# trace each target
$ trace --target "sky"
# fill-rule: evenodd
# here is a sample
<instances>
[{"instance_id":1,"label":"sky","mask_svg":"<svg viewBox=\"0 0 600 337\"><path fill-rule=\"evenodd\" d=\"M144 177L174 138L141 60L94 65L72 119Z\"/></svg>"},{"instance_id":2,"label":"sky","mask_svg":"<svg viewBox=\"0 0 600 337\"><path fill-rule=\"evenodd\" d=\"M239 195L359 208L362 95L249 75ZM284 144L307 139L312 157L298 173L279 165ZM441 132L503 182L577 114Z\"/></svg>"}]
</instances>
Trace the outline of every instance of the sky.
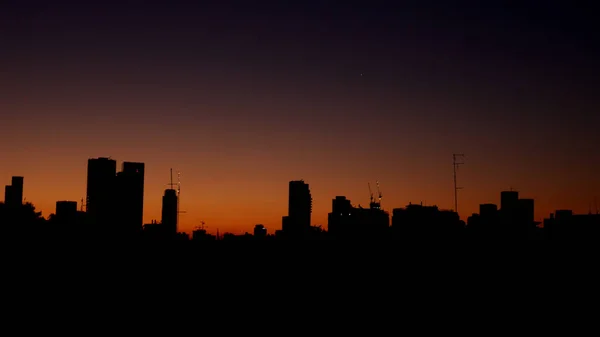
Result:
<instances>
[{"instance_id":1,"label":"sky","mask_svg":"<svg viewBox=\"0 0 600 337\"><path fill-rule=\"evenodd\" d=\"M54 211L56 200L80 201L85 196L87 159L110 156L118 161L134 161L146 163L144 221L160 220L161 197L170 180L170 168L181 174L181 205L180 230L191 231L203 221L209 232L251 232L255 224L264 224L270 233L281 228L281 217L287 214L288 181L302 179L309 184L313 197L312 223L326 227L333 197L344 194L356 205L369 205L368 183L380 182L383 208L389 211L412 202L454 209L453 152L466 154L458 173L460 217L466 220L483 203L499 203L500 190L518 190L523 198L536 198L535 217L540 221L558 208L586 214L600 195L599 77L597 26L590 1L571 4L555 1L354 1L348 4L337 1L152 1L3 1L0 5L0 185L8 185L12 175L25 176L24 196L47 216Z\"/></svg>"}]
</instances>

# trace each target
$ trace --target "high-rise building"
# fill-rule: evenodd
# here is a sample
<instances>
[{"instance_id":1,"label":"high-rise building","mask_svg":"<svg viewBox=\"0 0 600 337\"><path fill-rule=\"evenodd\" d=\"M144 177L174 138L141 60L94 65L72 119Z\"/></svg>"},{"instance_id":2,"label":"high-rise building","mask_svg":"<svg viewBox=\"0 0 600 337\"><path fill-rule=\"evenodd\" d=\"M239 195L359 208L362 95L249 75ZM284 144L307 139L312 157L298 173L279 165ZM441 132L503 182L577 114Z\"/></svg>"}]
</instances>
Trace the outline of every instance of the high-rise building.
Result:
<instances>
[{"instance_id":1,"label":"high-rise building","mask_svg":"<svg viewBox=\"0 0 600 337\"><path fill-rule=\"evenodd\" d=\"M5 186L5 204L8 206L17 206L22 205L23 201L23 194L24 178L20 176L13 176L12 179L11 185Z\"/></svg>"},{"instance_id":2,"label":"high-rise building","mask_svg":"<svg viewBox=\"0 0 600 337\"><path fill-rule=\"evenodd\" d=\"M124 162L122 166L122 171L117 173L117 180L116 178L117 187L114 196L118 204L117 208L118 214L119 231L124 233L135 234L139 233L143 228L144 183L145 167L145 163Z\"/></svg>"},{"instance_id":3,"label":"high-rise building","mask_svg":"<svg viewBox=\"0 0 600 337\"><path fill-rule=\"evenodd\" d=\"M162 217L161 224L168 234L176 234L178 231L178 200L177 191L173 189L166 189L162 198Z\"/></svg>"},{"instance_id":4,"label":"high-rise building","mask_svg":"<svg viewBox=\"0 0 600 337\"><path fill-rule=\"evenodd\" d=\"M295 234L306 233L310 230L311 224L312 202L312 198L308 184L301 180L297 181L289 181L288 215L282 222L282 231L293 235Z\"/></svg>"},{"instance_id":5,"label":"high-rise building","mask_svg":"<svg viewBox=\"0 0 600 337\"><path fill-rule=\"evenodd\" d=\"M144 182L145 167L144 163L123 162L122 171L117 173L115 160L108 158L95 158L88 160L87 195L86 209L89 220L101 231L116 238L126 236L130 234L142 232L143 224Z\"/></svg>"},{"instance_id":6,"label":"high-rise building","mask_svg":"<svg viewBox=\"0 0 600 337\"><path fill-rule=\"evenodd\" d=\"M13 186L11 185L6 185L5 188L5 193L4 202L6 205L10 205L13 199Z\"/></svg>"},{"instance_id":7,"label":"high-rise building","mask_svg":"<svg viewBox=\"0 0 600 337\"><path fill-rule=\"evenodd\" d=\"M12 179L11 183L12 187L12 197L14 201L15 204L21 205L23 202L23 193L24 181L24 177L18 176L13 176Z\"/></svg>"},{"instance_id":8,"label":"high-rise building","mask_svg":"<svg viewBox=\"0 0 600 337\"><path fill-rule=\"evenodd\" d=\"M502 191L501 194L501 203L500 207L501 211L508 212L513 212L518 208L519 202L519 195L518 191Z\"/></svg>"},{"instance_id":9,"label":"high-rise building","mask_svg":"<svg viewBox=\"0 0 600 337\"><path fill-rule=\"evenodd\" d=\"M109 158L94 158L88 160L87 184L86 203L86 211L90 220L96 225L108 225L115 220L114 213L114 194L116 170L116 161Z\"/></svg>"}]
</instances>

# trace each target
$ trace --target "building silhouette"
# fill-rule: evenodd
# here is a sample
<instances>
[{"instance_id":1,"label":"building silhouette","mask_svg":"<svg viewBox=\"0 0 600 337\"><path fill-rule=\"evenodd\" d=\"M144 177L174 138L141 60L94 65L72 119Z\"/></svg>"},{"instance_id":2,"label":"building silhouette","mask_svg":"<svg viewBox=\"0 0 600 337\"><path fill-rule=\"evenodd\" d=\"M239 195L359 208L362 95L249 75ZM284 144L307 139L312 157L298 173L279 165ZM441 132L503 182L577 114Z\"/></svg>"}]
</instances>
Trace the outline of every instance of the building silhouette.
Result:
<instances>
[{"instance_id":1,"label":"building silhouette","mask_svg":"<svg viewBox=\"0 0 600 337\"><path fill-rule=\"evenodd\" d=\"M98 228L111 226L116 219L115 208L115 189L116 161L109 158L93 158L88 160L87 182L86 205L86 212L91 225Z\"/></svg>"},{"instance_id":2,"label":"building silhouette","mask_svg":"<svg viewBox=\"0 0 600 337\"><path fill-rule=\"evenodd\" d=\"M78 211L77 208L77 202L73 201L57 201L56 204L55 212L55 216L58 218L72 218L76 217Z\"/></svg>"},{"instance_id":3,"label":"building silhouette","mask_svg":"<svg viewBox=\"0 0 600 337\"><path fill-rule=\"evenodd\" d=\"M219 240L218 234L215 236L208 233L206 229L202 228L196 228L192 233L192 241L195 242L200 242L215 241Z\"/></svg>"},{"instance_id":4,"label":"building silhouette","mask_svg":"<svg viewBox=\"0 0 600 337\"><path fill-rule=\"evenodd\" d=\"M15 207L19 206L23 204L23 195L24 177L18 176L13 176L12 178L11 185L5 185L5 204L9 207Z\"/></svg>"},{"instance_id":5,"label":"building silhouette","mask_svg":"<svg viewBox=\"0 0 600 337\"><path fill-rule=\"evenodd\" d=\"M427 240L432 239L453 239L463 234L464 224L460 219L457 212L449 210L442 210L434 205L429 206L421 204L416 204L410 203L406 207L393 209L392 220L392 232L393 238L402 240L414 238Z\"/></svg>"},{"instance_id":6,"label":"building silhouette","mask_svg":"<svg viewBox=\"0 0 600 337\"><path fill-rule=\"evenodd\" d=\"M123 162L121 171L117 172L116 160L102 157L88 160L86 211L90 224L101 234L108 235L112 238L120 238L140 234L143 228L144 179L145 171L145 163Z\"/></svg>"},{"instance_id":7,"label":"building silhouette","mask_svg":"<svg viewBox=\"0 0 600 337\"><path fill-rule=\"evenodd\" d=\"M532 235L535 229L534 214L534 199L520 199L518 191L502 191L501 194L500 219L500 225L495 232L498 235L514 238L526 238Z\"/></svg>"},{"instance_id":8,"label":"building silhouette","mask_svg":"<svg viewBox=\"0 0 600 337\"><path fill-rule=\"evenodd\" d=\"M118 231L122 234L128 236L141 234L143 227L144 186L145 164L136 162L123 162L122 167L122 171L117 173L116 178L116 192L114 196L117 202L116 210L117 208L118 219L116 222L119 226Z\"/></svg>"},{"instance_id":9,"label":"building silhouette","mask_svg":"<svg viewBox=\"0 0 600 337\"><path fill-rule=\"evenodd\" d=\"M56 227L54 233L59 232L69 234L71 237L78 234L81 235L89 228L82 226L85 222L85 213L77 209L77 201L57 201L54 215L52 222Z\"/></svg>"},{"instance_id":10,"label":"building silhouette","mask_svg":"<svg viewBox=\"0 0 600 337\"><path fill-rule=\"evenodd\" d=\"M177 234L178 230L178 200L177 191L174 189L166 189L162 198L162 202L161 223L164 228L165 233L168 235L173 235Z\"/></svg>"},{"instance_id":11,"label":"building silhouette","mask_svg":"<svg viewBox=\"0 0 600 337\"><path fill-rule=\"evenodd\" d=\"M304 237L310 232L311 226L312 202L312 198L309 186L303 180L289 181L288 210L288 215L282 218L282 231L284 236L289 237Z\"/></svg>"},{"instance_id":12,"label":"building silhouette","mask_svg":"<svg viewBox=\"0 0 600 337\"><path fill-rule=\"evenodd\" d=\"M332 212L328 214L328 229L330 237L338 239L377 238L383 238L389 235L389 214L382 210L379 202L370 202L370 208L354 207L346 197L342 196L337 196L332 201Z\"/></svg>"},{"instance_id":13,"label":"building silhouette","mask_svg":"<svg viewBox=\"0 0 600 337\"><path fill-rule=\"evenodd\" d=\"M476 237L484 239L524 239L537 237L539 234L538 228L534 218L534 199L529 199L519 198L519 191L502 191L500 194L500 208L495 204L481 204L479 214L474 214L467 219L467 232L470 237Z\"/></svg>"},{"instance_id":14,"label":"building silhouette","mask_svg":"<svg viewBox=\"0 0 600 337\"><path fill-rule=\"evenodd\" d=\"M597 240L600 236L600 214L594 214L590 212L589 214L574 214L572 210L557 210L549 216L549 218L543 220L543 227L545 238L555 240L561 240L586 239Z\"/></svg>"},{"instance_id":15,"label":"building silhouette","mask_svg":"<svg viewBox=\"0 0 600 337\"><path fill-rule=\"evenodd\" d=\"M144 239L151 241L162 241L167 238L165 230L161 223L155 220L152 220L151 223L143 225L143 235Z\"/></svg>"},{"instance_id":16,"label":"building silhouette","mask_svg":"<svg viewBox=\"0 0 600 337\"><path fill-rule=\"evenodd\" d=\"M137 237L142 239L200 242L214 241L241 242L240 240L293 238L314 240L327 239L349 239L358 240L385 239L432 239L455 240L461 238L480 240L549 239L597 239L600 235L600 215L597 208L594 215L590 207L589 214L575 214L570 210L558 210L545 219L542 226L534 220L535 199L520 198L517 191L500 191L500 204L486 203L479 205L479 212L469 217L466 226L455 211L443 210L437 207L411 203L403 208L394 208L390 225L390 215L381 208L381 194L376 202L371 195L370 208L354 207L346 196L336 196L332 201L332 210L328 215L328 231L311 225L312 199L309 185L301 180L289 182L288 199L288 214L282 218L282 228L273 235L267 235L267 230L261 223L254 226L254 234L235 235L231 233L212 235L202 226L193 231L191 241L187 233L178 233L179 189L167 188L162 198L162 214L161 223L154 220L149 224L143 225L145 164L137 162L123 162L121 171L116 173L116 161L109 158L88 159L87 189L86 194L87 212L79 211L75 201L57 201L55 213L46 218L30 203L23 200L23 177L13 176L10 185L5 186L5 202L0 204L0 232L4 233L6 238L32 238L41 242L52 242L59 240L115 239L119 240Z\"/></svg>"}]
</instances>

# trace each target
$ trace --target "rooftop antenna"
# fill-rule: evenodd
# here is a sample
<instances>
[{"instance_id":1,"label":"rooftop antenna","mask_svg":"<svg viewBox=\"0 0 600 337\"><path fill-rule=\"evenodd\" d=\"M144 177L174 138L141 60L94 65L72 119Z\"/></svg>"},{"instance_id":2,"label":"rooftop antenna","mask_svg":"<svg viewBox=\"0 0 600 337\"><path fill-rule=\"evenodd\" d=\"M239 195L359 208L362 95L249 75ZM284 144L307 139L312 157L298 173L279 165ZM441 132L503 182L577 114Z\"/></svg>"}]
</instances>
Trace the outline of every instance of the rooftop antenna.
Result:
<instances>
[{"instance_id":1,"label":"rooftop antenna","mask_svg":"<svg viewBox=\"0 0 600 337\"><path fill-rule=\"evenodd\" d=\"M175 189L172 187L176 184L173 183L173 170L171 167L170 172L170 183L168 184L166 184L172 188L170 189Z\"/></svg>"},{"instance_id":2,"label":"rooftop antenna","mask_svg":"<svg viewBox=\"0 0 600 337\"><path fill-rule=\"evenodd\" d=\"M459 166L460 165L464 164L464 154L453 154L453 160L454 182L454 210L457 214L458 212L458 190L463 188L457 185L457 170Z\"/></svg>"}]
</instances>

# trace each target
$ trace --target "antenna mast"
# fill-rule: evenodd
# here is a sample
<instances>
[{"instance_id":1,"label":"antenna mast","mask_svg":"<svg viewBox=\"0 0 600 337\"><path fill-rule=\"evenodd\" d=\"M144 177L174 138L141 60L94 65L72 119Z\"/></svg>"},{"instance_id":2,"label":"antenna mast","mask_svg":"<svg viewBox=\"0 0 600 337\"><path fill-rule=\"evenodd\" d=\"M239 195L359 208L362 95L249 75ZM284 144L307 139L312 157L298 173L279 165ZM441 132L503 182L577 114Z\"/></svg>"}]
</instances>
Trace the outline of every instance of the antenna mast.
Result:
<instances>
[{"instance_id":1,"label":"antenna mast","mask_svg":"<svg viewBox=\"0 0 600 337\"><path fill-rule=\"evenodd\" d=\"M464 164L464 154L453 154L453 161L454 183L454 210L457 214L458 212L458 190L463 188L457 185L457 170L459 166L460 165Z\"/></svg>"},{"instance_id":2,"label":"antenna mast","mask_svg":"<svg viewBox=\"0 0 600 337\"><path fill-rule=\"evenodd\" d=\"M173 182L173 170L171 167L170 172L170 183L167 185L172 189L176 189L174 188L175 184Z\"/></svg>"}]
</instances>

